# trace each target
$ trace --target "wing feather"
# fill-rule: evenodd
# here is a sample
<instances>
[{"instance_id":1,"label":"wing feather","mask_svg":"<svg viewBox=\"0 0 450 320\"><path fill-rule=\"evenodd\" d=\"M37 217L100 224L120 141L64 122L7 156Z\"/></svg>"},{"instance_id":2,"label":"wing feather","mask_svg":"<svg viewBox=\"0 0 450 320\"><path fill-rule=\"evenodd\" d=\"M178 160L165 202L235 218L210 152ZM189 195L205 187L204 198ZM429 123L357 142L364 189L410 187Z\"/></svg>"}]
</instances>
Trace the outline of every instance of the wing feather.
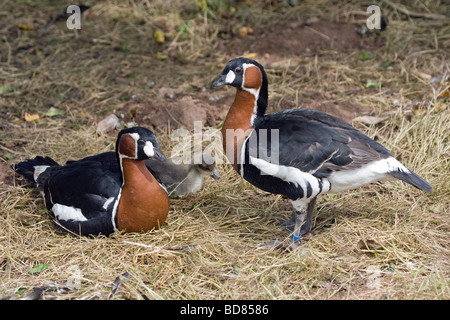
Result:
<instances>
[{"instance_id":1,"label":"wing feather","mask_svg":"<svg viewBox=\"0 0 450 320\"><path fill-rule=\"evenodd\" d=\"M351 125L340 119L318 111L306 109L293 109L266 116L252 133L256 137L250 137L248 141L257 141L257 143L249 143L249 154L256 154L260 157L269 154L273 156L270 161L278 161L280 165L291 166L312 174L320 178L329 176L332 171L353 169L358 168L369 162L390 156L389 152L382 146L351 126ZM262 148L259 140L263 139L262 130L267 131L267 147ZM271 137L275 137L274 129L278 129L278 147ZM275 154L278 151L278 160Z\"/></svg>"}]
</instances>

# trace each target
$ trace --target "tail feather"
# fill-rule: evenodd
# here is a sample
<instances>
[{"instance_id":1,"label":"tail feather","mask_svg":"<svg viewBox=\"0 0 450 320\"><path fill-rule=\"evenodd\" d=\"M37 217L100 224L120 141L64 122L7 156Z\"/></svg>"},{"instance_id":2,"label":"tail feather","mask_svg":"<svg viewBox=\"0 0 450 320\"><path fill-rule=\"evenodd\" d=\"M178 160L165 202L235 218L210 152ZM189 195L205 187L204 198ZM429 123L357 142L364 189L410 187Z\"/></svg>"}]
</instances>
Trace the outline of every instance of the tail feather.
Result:
<instances>
[{"instance_id":1,"label":"tail feather","mask_svg":"<svg viewBox=\"0 0 450 320\"><path fill-rule=\"evenodd\" d=\"M432 186L426 181L418 175L413 172L409 170L409 172L405 172L400 170L396 170L394 171L388 172L388 174L396 178L414 186L415 187L426 192L430 192L432 188Z\"/></svg>"},{"instance_id":2,"label":"tail feather","mask_svg":"<svg viewBox=\"0 0 450 320\"><path fill-rule=\"evenodd\" d=\"M25 161L16 164L13 168L17 173L23 176L30 181L38 184L39 185L43 183L47 178L43 179L42 180L43 176L48 176L43 174L47 171L45 167L50 167L59 166L59 164L55 161L49 157L38 156L33 159L29 159Z\"/></svg>"}]
</instances>

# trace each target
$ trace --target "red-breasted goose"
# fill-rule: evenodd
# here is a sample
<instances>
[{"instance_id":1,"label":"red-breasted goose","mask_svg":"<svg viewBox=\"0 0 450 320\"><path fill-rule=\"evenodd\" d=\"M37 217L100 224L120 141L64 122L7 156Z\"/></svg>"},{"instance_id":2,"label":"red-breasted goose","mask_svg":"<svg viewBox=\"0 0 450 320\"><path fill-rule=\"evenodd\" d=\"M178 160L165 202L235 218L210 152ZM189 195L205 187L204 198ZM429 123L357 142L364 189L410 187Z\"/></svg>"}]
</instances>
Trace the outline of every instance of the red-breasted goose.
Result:
<instances>
[{"instance_id":1,"label":"red-breasted goose","mask_svg":"<svg viewBox=\"0 0 450 320\"><path fill-rule=\"evenodd\" d=\"M167 192L146 167L145 160L151 158L166 159L159 148L155 135L150 131L141 127L133 127L119 132L116 144L116 152L100 154L80 161L73 161L62 167L49 157L39 157L16 164L15 171L36 184L43 194L47 208L53 212L56 223L64 229L76 234L85 235L108 235L119 230L127 232L146 232L160 227L166 220L169 209L169 201Z\"/></svg>"},{"instance_id":2,"label":"red-breasted goose","mask_svg":"<svg viewBox=\"0 0 450 320\"><path fill-rule=\"evenodd\" d=\"M268 81L263 66L254 60L243 58L230 60L212 86L230 85L236 88L235 100L229 110L222 128L224 151L238 173L245 179L257 187L268 192L284 195L290 199L296 211L294 232L290 238L295 242L311 230L313 209L318 195L330 192L339 192L351 189L380 180L396 178L427 192L431 191L430 184L396 160L386 148L357 130L345 121L322 112L306 109L293 109L265 115L268 102Z\"/></svg>"}]
</instances>

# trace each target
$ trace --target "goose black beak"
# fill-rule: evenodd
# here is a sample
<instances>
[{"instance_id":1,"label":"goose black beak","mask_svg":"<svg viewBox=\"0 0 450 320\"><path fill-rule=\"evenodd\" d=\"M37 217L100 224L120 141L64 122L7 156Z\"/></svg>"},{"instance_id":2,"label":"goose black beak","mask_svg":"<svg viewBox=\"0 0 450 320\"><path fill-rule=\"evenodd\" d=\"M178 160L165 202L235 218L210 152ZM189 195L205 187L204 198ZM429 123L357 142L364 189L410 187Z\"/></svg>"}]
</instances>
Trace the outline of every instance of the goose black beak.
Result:
<instances>
[{"instance_id":1,"label":"goose black beak","mask_svg":"<svg viewBox=\"0 0 450 320\"><path fill-rule=\"evenodd\" d=\"M166 160L166 158L162 152L159 148L154 148L154 158L159 160L164 161Z\"/></svg>"},{"instance_id":2,"label":"goose black beak","mask_svg":"<svg viewBox=\"0 0 450 320\"><path fill-rule=\"evenodd\" d=\"M226 75L221 74L213 83L213 87L218 87L226 84Z\"/></svg>"}]
</instances>

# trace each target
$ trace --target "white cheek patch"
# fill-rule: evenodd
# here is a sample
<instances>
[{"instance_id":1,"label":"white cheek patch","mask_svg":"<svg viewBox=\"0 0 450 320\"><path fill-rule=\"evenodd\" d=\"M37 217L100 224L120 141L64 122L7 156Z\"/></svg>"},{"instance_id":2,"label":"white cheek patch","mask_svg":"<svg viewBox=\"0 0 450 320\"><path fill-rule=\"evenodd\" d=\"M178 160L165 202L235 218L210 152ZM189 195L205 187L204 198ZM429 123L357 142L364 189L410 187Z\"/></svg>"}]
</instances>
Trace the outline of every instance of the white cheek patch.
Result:
<instances>
[{"instance_id":1,"label":"white cheek patch","mask_svg":"<svg viewBox=\"0 0 450 320\"><path fill-rule=\"evenodd\" d=\"M234 83L233 82L236 76L234 72L231 70L230 70L227 75L225 81L228 84Z\"/></svg>"},{"instance_id":2,"label":"white cheek patch","mask_svg":"<svg viewBox=\"0 0 450 320\"><path fill-rule=\"evenodd\" d=\"M145 154L149 157L153 157L154 156L154 152L153 145L151 142L147 141L143 149Z\"/></svg>"}]
</instances>

